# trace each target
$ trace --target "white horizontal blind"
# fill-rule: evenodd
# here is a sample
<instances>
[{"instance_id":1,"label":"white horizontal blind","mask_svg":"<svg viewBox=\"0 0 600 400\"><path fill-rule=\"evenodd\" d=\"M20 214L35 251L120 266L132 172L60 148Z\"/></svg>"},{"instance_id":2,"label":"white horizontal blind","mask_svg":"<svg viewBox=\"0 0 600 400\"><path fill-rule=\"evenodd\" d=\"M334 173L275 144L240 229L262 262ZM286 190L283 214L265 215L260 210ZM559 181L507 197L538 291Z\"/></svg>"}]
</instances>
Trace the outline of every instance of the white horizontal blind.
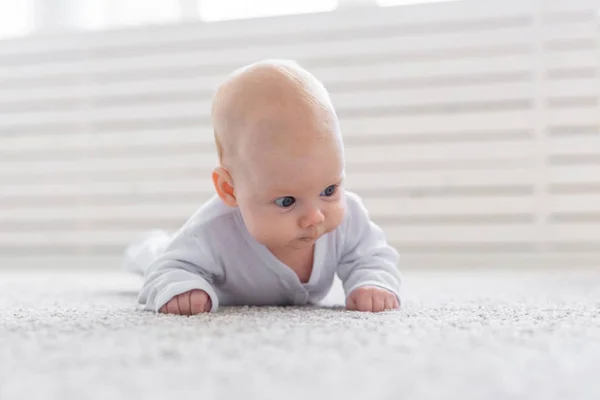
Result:
<instances>
[{"instance_id":1,"label":"white horizontal blind","mask_svg":"<svg viewBox=\"0 0 600 400\"><path fill-rule=\"evenodd\" d=\"M209 177L216 160L209 120L209 104L215 86L234 68L267 57L294 58L317 75L331 92L342 123L347 151L348 188L362 195L374 219L401 253L415 256L437 254L447 260L459 254L499 255L512 254L600 253L600 67L599 0L466 0L392 8L349 9L331 13L209 24L193 24L0 42L0 253L7 258L34 255L116 255L140 233L153 228L176 229L214 192Z\"/></svg>"}]
</instances>

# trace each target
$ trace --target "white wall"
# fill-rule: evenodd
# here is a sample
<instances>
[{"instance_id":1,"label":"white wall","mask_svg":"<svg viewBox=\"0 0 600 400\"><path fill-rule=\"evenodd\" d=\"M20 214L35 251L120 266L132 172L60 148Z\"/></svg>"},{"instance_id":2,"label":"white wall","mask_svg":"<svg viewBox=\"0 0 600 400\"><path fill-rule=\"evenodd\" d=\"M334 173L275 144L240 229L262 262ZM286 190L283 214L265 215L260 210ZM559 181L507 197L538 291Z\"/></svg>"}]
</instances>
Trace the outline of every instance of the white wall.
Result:
<instances>
[{"instance_id":1,"label":"white wall","mask_svg":"<svg viewBox=\"0 0 600 400\"><path fill-rule=\"evenodd\" d=\"M176 229L213 191L209 175L216 162L208 116L211 95L218 82L237 66L267 57L292 57L315 73L329 87L341 118L347 147L348 187L362 195L373 216L409 263L446 266L472 260L477 265L522 263L533 258L535 263L597 262L600 258L600 0L468 0L393 8L350 8L332 13L208 24L201 23L0 42L0 260L18 266L35 257L74 264L118 256L125 245L141 232L153 228Z\"/></svg>"}]
</instances>

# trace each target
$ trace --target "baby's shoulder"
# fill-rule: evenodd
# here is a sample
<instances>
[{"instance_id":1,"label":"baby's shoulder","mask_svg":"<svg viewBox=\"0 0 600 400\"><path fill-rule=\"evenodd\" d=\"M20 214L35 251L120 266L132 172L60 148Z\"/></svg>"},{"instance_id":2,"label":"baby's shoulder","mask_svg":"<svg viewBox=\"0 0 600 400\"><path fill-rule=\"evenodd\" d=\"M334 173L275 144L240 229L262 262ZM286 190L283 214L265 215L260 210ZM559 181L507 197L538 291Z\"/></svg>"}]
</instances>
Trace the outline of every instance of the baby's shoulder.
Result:
<instances>
[{"instance_id":1,"label":"baby's shoulder","mask_svg":"<svg viewBox=\"0 0 600 400\"><path fill-rule=\"evenodd\" d=\"M173 236L169 248L173 257L191 257L195 259L199 257L205 262L221 260L222 254L227 254L227 249L239 246L243 239L238 228L238 209L228 206L215 196L201 205Z\"/></svg>"}]
</instances>

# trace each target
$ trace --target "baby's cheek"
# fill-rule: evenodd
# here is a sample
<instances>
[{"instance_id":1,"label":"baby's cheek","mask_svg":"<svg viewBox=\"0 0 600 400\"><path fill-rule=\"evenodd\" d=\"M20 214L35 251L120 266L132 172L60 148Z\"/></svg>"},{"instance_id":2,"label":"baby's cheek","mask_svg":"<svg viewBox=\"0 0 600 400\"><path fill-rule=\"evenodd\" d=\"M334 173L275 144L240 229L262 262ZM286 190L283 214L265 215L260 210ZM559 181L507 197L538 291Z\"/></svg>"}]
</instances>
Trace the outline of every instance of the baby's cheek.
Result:
<instances>
[{"instance_id":1,"label":"baby's cheek","mask_svg":"<svg viewBox=\"0 0 600 400\"><path fill-rule=\"evenodd\" d=\"M276 246L283 242L284 242L290 239L286 236L290 236L289 227L281 221L281 217L267 214L255 213L250 219L249 217L246 224L248 230L255 240L266 246Z\"/></svg>"},{"instance_id":2,"label":"baby's cheek","mask_svg":"<svg viewBox=\"0 0 600 400\"><path fill-rule=\"evenodd\" d=\"M342 222L344 218L346 210L344 202L335 202L331 207L328 213L328 230L333 230L337 228Z\"/></svg>"},{"instance_id":3,"label":"baby's cheek","mask_svg":"<svg viewBox=\"0 0 600 400\"><path fill-rule=\"evenodd\" d=\"M247 211L244 216L244 222L248 231L252 237L254 237L257 241L262 243L266 239L265 236L269 234L269 231L265 225L267 223L268 223L266 218L262 218L262 216L254 210L245 210Z\"/></svg>"}]
</instances>

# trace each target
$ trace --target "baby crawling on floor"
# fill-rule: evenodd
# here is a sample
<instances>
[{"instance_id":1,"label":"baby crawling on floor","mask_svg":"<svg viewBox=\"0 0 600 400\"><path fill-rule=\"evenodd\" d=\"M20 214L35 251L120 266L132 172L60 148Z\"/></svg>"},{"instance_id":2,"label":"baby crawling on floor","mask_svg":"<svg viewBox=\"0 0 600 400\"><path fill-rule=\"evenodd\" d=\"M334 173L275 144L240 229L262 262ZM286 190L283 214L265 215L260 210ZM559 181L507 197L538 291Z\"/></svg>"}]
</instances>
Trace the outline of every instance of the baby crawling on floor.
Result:
<instances>
[{"instance_id":1,"label":"baby crawling on floor","mask_svg":"<svg viewBox=\"0 0 600 400\"><path fill-rule=\"evenodd\" d=\"M219 163L212 176L216 193L172 237L159 231L127 249L124 267L145 276L138 300L146 309L164 313L187 315L217 311L219 305L297 305L316 304L327 295L337 274L343 284L348 310L373 312L395 309L400 306L400 279L397 253L387 242L382 230L370 220L367 211L356 194L344 190L344 152L339 122L327 91L315 77L294 62L281 60L268 60L249 65L236 71L220 86L213 100L212 116Z\"/></svg>"}]
</instances>

